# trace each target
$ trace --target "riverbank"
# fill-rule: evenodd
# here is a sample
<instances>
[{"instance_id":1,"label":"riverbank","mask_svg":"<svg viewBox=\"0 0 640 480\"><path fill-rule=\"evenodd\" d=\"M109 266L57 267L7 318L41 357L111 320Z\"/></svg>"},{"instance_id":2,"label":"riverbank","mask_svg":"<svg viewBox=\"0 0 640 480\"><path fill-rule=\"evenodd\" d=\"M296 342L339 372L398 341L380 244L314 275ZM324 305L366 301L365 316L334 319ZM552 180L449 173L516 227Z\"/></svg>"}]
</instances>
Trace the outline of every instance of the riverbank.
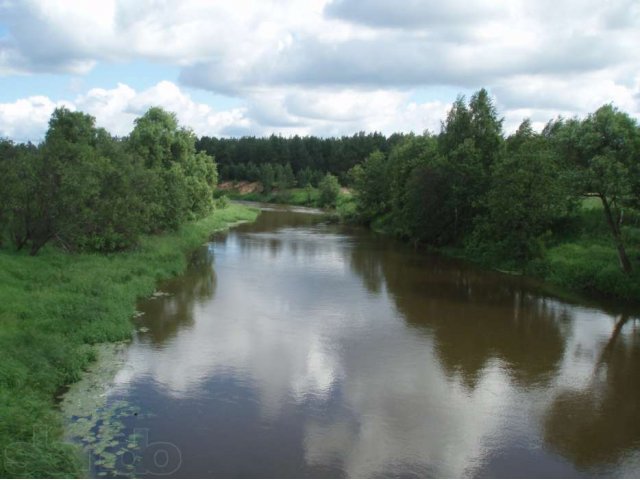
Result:
<instances>
[{"instance_id":1,"label":"riverbank","mask_svg":"<svg viewBox=\"0 0 640 480\"><path fill-rule=\"evenodd\" d=\"M63 426L55 402L56 395L64 386L77 381L96 355L92 345L129 339L133 329L131 321L137 300L153 293L158 281L180 274L187 266L186 254L207 240L212 233L223 230L238 222L255 220L257 211L238 205L230 205L199 221L185 225L174 233L143 238L138 248L133 251L109 255L97 254L69 254L48 246L36 257L4 249L0 250L0 349L2 356L0 367L0 461L0 477L66 477L83 475L78 449L61 441Z\"/></svg>"},{"instance_id":2,"label":"riverbank","mask_svg":"<svg viewBox=\"0 0 640 480\"><path fill-rule=\"evenodd\" d=\"M264 203L284 204L298 206L315 207L319 207L319 190L313 187L308 189L300 188L296 188L280 190L274 190L268 193L257 191L243 193L238 191L230 190L224 193L231 199L234 200L248 201Z\"/></svg>"},{"instance_id":3,"label":"riverbank","mask_svg":"<svg viewBox=\"0 0 640 480\"><path fill-rule=\"evenodd\" d=\"M540 245L541 255L524 265L518 265L508 258L497 257L490 252L473 246L461 246L438 248L432 248L437 252L447 256L463 259L490 269L517 275L526 275L544 281L569 293L577 293L601 300L619 300L640 305L640 228L637 223L625 225L622 230L628 253L634 268L632 274L624 274L619 265L617 252L600 206L597 202L585 201L580 209L562 231L553 235L549 234ZM389 218L378 218L369 226L378 233L392 236L393 232Z\"/></svg>"},{"instance_id":4,"label":"riverbank","mask_svg":"<svg viewBox=\"0 0 640 480\"><path fill-rule=\"evenodd\" d=\"M225 182L226 189L222 189L218 190L218 195L224 195L233 200L264 203L321 208L320 201L320 190L315 187L280 189L275 189L267 193L262 191L261 185L256 182L252 183L244 182ZM336 213L342 218L355 214L355 200L351 191L343 187L338 196L335 209Z\"/></svg>"},{"instance_id":5,"label":"riverbank","mask_svg":"<svg viewBox=\"0 0 640 480\"><path fill-rule=\"evenodd\" d=\"M624 273L620 266L617 253L609 227L606 223L601 204L587 199L565 229L554 234L549 233L541 245L541 255L519 269L522 273L536 277L567 290L586 294L590 297L608 300L620 300L640 305L640 230L636 220L629 213L627 223L621 228L625 241L627 252L634 268L631 274ZM493 265L511 270L514 266L505 261L493 260ZM473 260L476 254L469 248L465 253L467 258ZM491 262L491 256L487 256L483 263Z\"/></svg>"}]
</instances>

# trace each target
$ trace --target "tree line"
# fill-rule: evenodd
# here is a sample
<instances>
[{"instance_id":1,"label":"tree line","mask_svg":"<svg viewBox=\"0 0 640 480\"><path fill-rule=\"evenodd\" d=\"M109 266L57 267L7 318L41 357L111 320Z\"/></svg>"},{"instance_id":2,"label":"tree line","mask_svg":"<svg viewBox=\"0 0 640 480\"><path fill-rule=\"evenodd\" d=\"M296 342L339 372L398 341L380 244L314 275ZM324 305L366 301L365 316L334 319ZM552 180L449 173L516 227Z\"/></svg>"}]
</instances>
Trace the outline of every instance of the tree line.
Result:
<instances>
[{"instance_id":1,"label":"tree line","mask_svg":"<svg viewBox=\"0 0 640 480\"><path fill-rule=\"evenodd\" d=\"M549 121L540 134L534 131L529 120L524 120L515 133L505 137L500 118L486 90L480 89L467 102L460 96L452 106L438 134L411 135L404 138L387 152L375 151L349 172L357 193L357 216L362 222L373 223L413 242L440 247L462 247L473 257L490 261L510 261L513 265L521 266L541 255L550 237L560 235L569 228L585 197L595 197L599 202L623 271L630 274L632 266L625 243L624 226L638 219L637 213L640 206L640 130L634 118L610 105L605 105L583 119L556 119Z\"/></svg>"},{"instance_id":2,"label":"tree line","mask_svg":"<svg viewBox=\"0 0 640 480\"><path fill-rule=\"evenodd\" d=\"M135 127L127 138L115 138L104 129L96 127L94 117L60 107L53 112L44 141L39 144L16 144L9 140L0 140L0 243L11 244L19 250L27 247L33 256L47 243L53 241L67 250L112 252L135 246L140 235L177 229L183 222L207 215L213 208L213 192L217 182L217 172L214 159L203 152L195 152L196 137L191 131L178 125L175 115L158 108L152 108L135 121Z\"/></svg>"},{"instance_id":3,"label":"tree line","mask_svg":"<svg viewBox=\"0 0 640 480\"><path fill-rule=\"evenodd\" d=\"M584 199L592 196L599 204L622 270L628 273L634 268L626 248L630 238L628 225L638 222L640 206L640 130L634 118L608 104L582 119L553 119L538 134L526 119L513 134L505 136L503 122L486 90L481 89L468 100L460 96L453 104L438 134L359 134L342 138L292 137L196 138L190 130L178 126L175 115L154 107L136 120L132 133L124 138L116 138L95 125L94 117L62 108L53 112L44 141L38 145L0 141L0 242L36 253L51 240L69 250L118 251L135 245L140 234L177 229L184 221L204 216L213 209L213 191L218 180L216 163L223 179L261 181L266 191L275 188L322 186L325 204L334 206L341 183L355 188L355 220L377 226L416 243L442 247L460 247L475 258L491 262L496 258L520 267L541 256L550 240L569 230Z\"/></svg>"},{"instance_id":4,"label":"tree line","mask_svg":"<svg viewBox=\"0 0 640 480\"><path fill-rule=\"evenodd\" d=\"M392 147L404 138L405 134L394 134L388 137L378 132L370 133L360 132L351 136L324 138L313 136L299 136L285 137L273 135L263 138L248 136L237 138L220 138L205 136L198 139L196 148L216 158L221 180L236 180L259 181L268 189L274 186L286 188L295 184L301 187L308 185L317 186L327 172L337 176L343 184L349 182L346 173L376 149L387 154Z\"/></svg>"}]
</instances>

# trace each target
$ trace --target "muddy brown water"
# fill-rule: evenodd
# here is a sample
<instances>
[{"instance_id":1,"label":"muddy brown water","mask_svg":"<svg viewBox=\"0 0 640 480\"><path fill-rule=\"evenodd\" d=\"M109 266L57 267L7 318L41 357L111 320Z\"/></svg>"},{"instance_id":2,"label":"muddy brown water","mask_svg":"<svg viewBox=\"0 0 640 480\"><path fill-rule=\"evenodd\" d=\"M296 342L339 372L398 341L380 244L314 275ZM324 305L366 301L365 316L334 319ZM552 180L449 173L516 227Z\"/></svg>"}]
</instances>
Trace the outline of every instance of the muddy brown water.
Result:
<instances>
[{"instance_id":1,"label":"muddy brown water","mask_svg":"<svg viewBox=\"0 0 640 480\"><path fill-rule=\"evenodd\" d=\"M160 286L166 294L139 304L138 331L109 395L109 402L127 401L144 414L126 419L127 434L136 433L141 442L136 454L119 452L118 464L134 463L136 476L223 477L556 477L640 476L640 324L633 313L610 306L563 300L525 279L482 270L469 264L421 252L368 231L323 223L321 217L303 210L267 207L255 223L243 225L213 239L196 253L187 273Z\"/></svg>"}]
</instances>

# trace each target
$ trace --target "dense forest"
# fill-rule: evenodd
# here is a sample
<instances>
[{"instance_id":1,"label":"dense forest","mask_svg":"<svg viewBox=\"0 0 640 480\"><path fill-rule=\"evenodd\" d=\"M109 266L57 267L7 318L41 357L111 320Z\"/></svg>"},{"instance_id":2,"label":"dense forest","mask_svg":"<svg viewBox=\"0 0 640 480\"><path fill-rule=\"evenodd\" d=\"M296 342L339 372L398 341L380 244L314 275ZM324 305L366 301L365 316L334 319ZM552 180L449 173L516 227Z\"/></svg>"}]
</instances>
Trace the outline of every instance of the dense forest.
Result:
<instances>
[{"instance_id":1,"label":"dense forest","mask_svg":"<svg viewBox=\"0 0 640 480\"><path fill-rule=\"evenodd\" d=\"M134 246L141 234L174 230L185 221L205 217L213 208L213 193L217 180L217 170L213 159L202 152L196 154L194 134L187 129L178 127L175 115L153 107L135 121L135 126L129 137L122 139L114 138L104 129L96 128L94 117L60 108L53 112L44 141L40 144L15 144L8 140L0 141L0 244L10 242L18 251L27 247L33 256L51 240L68 251L118 251Z\"/></svg>"},{"instance_id":2,"label":"dense forest","mask_svg":"<svg viewBox=\"0 0 640 480\"><path fill-rule=\"evenodd\" d=\"M313 136L301 136L285 137L273 135L267 138L246 137L238 138L219 138L204 136L199 139L196 144L197 149L215 157L219 170L221 180L235 180L260 181L267 191L276 186L280 188L288 188L296 184L302 188L309 184L316 188L327 172L337 176L342 184L348 183L349 179L346 174L351 168L360 163L372 152L378 150L387 154L405 138L405 134L396 134L386 137L380 133L368 133L360 132L352 136L321 138Z\"/></svg>"}]
</instances>

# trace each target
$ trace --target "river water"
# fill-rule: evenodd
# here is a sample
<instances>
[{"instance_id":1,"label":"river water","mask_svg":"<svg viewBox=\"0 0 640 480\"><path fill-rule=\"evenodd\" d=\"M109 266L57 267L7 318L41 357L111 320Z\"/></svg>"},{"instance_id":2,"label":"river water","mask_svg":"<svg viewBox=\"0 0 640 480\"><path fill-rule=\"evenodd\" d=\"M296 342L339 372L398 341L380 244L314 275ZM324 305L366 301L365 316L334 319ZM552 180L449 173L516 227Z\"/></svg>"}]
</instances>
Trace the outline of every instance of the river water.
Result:
<instances>
[{"instance_id":1,"label":"river water","mask_svg":"<svg viewBox=\"0 0 640 480\"><path fill-rule=\"evenodd\" d=\"M640 476L640 323L633 314L611 306L563 301L528 280L479 269L465 263L428 254L365 230L323 223L321 216L301 210L271 207L264 210L254 224L246 224L216 238L197 252L187 273L160 286L166 294L141 302L136 334L109 395L109 402L125 402L137 408L125 421L127 433L137 433L136 476L225 477L430 477L511 477ZM135 455L120 451L118 463L132 463Z\"/></svg>"}]
</instances>

